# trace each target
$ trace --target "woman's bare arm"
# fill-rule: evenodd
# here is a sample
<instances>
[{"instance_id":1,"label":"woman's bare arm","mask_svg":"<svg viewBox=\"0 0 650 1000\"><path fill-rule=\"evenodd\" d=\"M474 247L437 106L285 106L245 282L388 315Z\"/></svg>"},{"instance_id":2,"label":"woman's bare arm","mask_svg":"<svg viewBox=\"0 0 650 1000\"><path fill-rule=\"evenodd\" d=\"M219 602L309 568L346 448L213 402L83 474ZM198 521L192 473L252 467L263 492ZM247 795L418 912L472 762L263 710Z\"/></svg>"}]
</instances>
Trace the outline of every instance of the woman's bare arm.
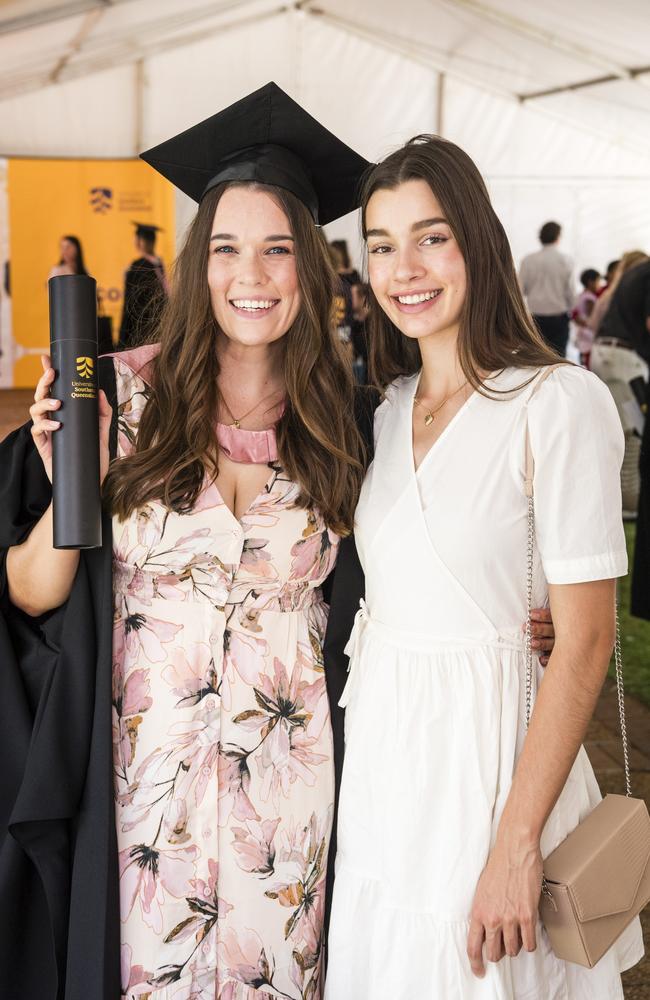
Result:
<instances>
[{"instance_id":1,"label":"woman's bare arm","mask_svg":"<svg viewBox=\"0 0 650 1000\"><path fill-rule=\"evenodd\" d=\"M79 563L79 551L54 549L53 541L52 503L34 527L25 542L9 549L7 555L8 596L12 604L31 616L38 616L63 604L69 597Z\"/></svg>"},{"instance_id":2,"label":"woman's bare arm","mask_svg":"<svg viewBox=\"0 0 650 1000\"><path fill-rule=\"evenodd\" d=\"M535 949L535 928L541 884L542 864L539 843L545 823L562 790L584 737L606 675L615 639L615 580L604 580L587 583L549 586L550 603L556 635L555 645L537 697L529 729L499 825L495 845L479 882L473 906L468 944L468 953L474 974L484 975L482 949L484 943L488 961L498 961L504 954L515 955L523 945L528 950Z\"/></svg>"},{"instance_id":3,"label":"woman's bare arm","mask_svg":"<svg viewBox=\"0 0 650 1000\"><path fill-rule=\"evenodd\" d=\"M555 646L538 693L529 729L499 828L521 830L538 839L567 778L585 734L606 676L615 640L615 580L606 580L579 584L549 586L550 603L556 635Z\"/></svg>"}]
</instances>

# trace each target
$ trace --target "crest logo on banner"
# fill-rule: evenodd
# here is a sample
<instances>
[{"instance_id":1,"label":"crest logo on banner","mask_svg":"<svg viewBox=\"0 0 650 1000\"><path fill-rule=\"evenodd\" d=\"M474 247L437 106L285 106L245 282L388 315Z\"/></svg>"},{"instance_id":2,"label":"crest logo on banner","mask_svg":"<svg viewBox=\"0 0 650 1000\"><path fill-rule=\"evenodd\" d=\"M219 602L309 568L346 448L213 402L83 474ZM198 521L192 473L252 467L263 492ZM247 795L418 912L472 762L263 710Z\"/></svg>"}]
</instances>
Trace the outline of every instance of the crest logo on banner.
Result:
<instances>
[{"instance_id":1,"label":"crest logo on banner","mask_svg":"<svg viewBox=\"0 0 650 1000\"><path fill-rule=\"evenodd\" d=\"M113 191L111 188L97 187L90 188L90 203L94 212L102 214L106 213L112 207Z\"/></svg>"},{"instance_id":2,"label":"crest logo on banner","mask_svg":"<svg viewBox=\"0 0 650 1000\"><path fill-rule=\"evenodd\" d=\"M61 234L74 233L81 240L88 271L96 280L101 303L102 351L108 351L117 338L121 320L125 269L134 256L132 219L162 227L157 247L169 271L175 252L175 192L171 184L139 159L78 159L20 158L5 160L0 154L0 284L3 259L11 260L11 299L0 290L0 388L28 388L37 384L42 372L40 355L48 352L48 275L59 256ZM96 399L97 363L82 346L72 358L69 376L77 399Z\"/></svg>"}]
</instances>

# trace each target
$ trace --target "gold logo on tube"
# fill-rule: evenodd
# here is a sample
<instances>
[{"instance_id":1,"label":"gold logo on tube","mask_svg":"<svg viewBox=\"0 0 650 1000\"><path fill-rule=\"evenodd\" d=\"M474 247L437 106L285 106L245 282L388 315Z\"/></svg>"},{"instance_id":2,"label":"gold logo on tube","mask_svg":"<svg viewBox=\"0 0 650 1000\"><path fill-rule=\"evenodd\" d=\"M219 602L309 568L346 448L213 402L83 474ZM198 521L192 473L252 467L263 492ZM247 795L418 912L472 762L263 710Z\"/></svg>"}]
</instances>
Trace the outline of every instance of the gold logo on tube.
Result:
<instances>
[{"instance_id":1,"label":"gold logo on tube","mask_svg":"<svg viewBox=\"0 0 650 1000\"><path fill-rule=\"evenodd\" d=\"M88 357L76 357L76 365L78 374L83 378L92 379L94 372L94 363L92 358Z\"/></svg>"}]
</instances>

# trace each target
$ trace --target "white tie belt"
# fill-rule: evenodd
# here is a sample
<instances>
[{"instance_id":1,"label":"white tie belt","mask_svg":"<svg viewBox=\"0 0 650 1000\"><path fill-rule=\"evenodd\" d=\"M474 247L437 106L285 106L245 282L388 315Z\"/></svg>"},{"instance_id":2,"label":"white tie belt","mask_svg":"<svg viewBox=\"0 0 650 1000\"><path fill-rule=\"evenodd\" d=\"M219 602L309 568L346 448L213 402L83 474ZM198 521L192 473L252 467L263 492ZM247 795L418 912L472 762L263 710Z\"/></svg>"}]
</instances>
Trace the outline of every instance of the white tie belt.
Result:
<instances>
[{"instance_id":1,"label":"white tie belt","mask_svg":"<svg viewBox=\"0 0 650 1000\"><path fill-rule=\"evenodd\" d=\"M525 641L523 633L512 632L504 635L497 633L491 636L473 638L465 636L429 636L390 626L371 617L365 600L361 599L359 608L356 614L351 634L343 652L349 657L348 668L348 679L339 702L339 707L346 707L351 698L356 676L358 672L356 668L361 652L365 635L371 633L384 641L401 649L432 654L452 650L487 648L508 649L525 653Z\"/></svg>"}]
</instances>

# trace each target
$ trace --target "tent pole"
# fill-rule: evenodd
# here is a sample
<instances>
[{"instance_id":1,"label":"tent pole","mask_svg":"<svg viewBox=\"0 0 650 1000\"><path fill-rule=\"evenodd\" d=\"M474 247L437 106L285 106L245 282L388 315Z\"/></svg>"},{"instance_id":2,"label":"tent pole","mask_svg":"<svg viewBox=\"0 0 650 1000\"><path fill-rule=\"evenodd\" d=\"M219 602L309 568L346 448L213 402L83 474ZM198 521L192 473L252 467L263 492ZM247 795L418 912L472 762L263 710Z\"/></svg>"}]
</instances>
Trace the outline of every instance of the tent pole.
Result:
<instances>
[{"instance_id":1,"label":"tent pole","mask_svg":"<svg viewBox=\"0 0 650 1000\"><path fill-rule=\"evenodd\" d=\"M621 78L612 74L579 81L572 83L532 92L524 92L519 95L519 99L522 103L529 100L580 90L606 83L614 82ZM647 82L641 78L643 74L650 74L650 66L644 66L631 69L630 74L634 80L644 86L648 86Z\"/></svg>"},{"instance_id":2,"label":"tent pole","mask_svg":"<svg viewBox=\"0 0 650 1000\"><path fill-rule=\"evenodd\" d=\"M104 15L105 7L99 9L94 9L88 12L84 17L78 31L70 42L68 50L58 61L54 68L50 73L48 83L53 84L58 83L61 75L66 68L70 60L79 53L82 49L86 40L93 30L97 22Z\"/></svg>"},{"instance_id":3,"label":"tent pole","mask_svg":"<svg viewBox=\"0 0 650 1000\"><path fill-rule=\"evenodd\" d=\"M291 73L293 93L296 99L300 101L301 95L301 82L302 48L303 43L302 30L305 16L300 7L292 6L287 11L288 21L292 37L291 48Z\"/></svg>"},{"instance_id":4,"label":"tent pole","mask_svg":"<svg viewBox=\"0 0 650 1000\"><path fill-rule=\"evenodd\" d=\"M438 72L438 79L436 109L436 117L435 130L437 135L442 136L444 133L444 111L445 89L446 77L444 72Z\"/></svg>"},{"instance_id":5,"label":"tent pole","mask_svg":"<svg viewBox=\"0 0 650 1000\"><path fill-rule=\"evenodd\" d=\"M99 9L103 11L106 7L129 2L129 0L70 0L70 2L37 9L31 12L4 20L0 25L0 35L27 30L33 27L39 27L45 24L78 16L93 10Z\"/></svg>"},{"instance_id":6,"label":"tent pole","mask_svg":"<svg viewBox=\"0 0 650 1000\"><path fill-rule=\"evenodd\" d=\"M134 126L134 152L137 157L143 148L144 114L144 93L145 79L144 60L141 58L134 62L135 84L135 103Z\"/></svg>"}]
</instances>

